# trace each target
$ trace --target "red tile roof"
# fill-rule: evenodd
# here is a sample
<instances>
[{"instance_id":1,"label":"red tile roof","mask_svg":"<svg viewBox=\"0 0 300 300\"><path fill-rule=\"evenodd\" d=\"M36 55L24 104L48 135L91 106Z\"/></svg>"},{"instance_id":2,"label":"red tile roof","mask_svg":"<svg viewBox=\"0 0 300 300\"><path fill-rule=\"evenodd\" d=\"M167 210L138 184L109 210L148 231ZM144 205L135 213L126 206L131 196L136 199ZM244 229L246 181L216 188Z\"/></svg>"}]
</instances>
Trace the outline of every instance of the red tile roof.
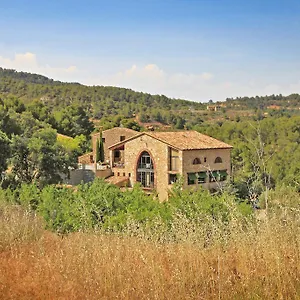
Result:
<instances>
[{"instance_id":1,"label":"red tile roof","mask_svg":"<svg viewBox=\"0 0 300 300\"><path fill-rule=\"evenodd\" d=\"M102 131L102 133L104 133L112 131L117 131L121 129L123 132L126 131L129 133L135 134L139 134L140 133L136 131L128 128L122 127L116 127L109 129ZM101 132L95 132L97 133L93 133L92 136L97 135L101 134L99 133Z\"/></svg>"},{"instance_id":2,"label":"red tile roof","mask_svg":"<svg viewBox=\"0 0 300 300\"><path fill-rule=\"evenodd\" d=\"M122 144L126 143L126 142L142 135L147 135L167 144L171 146L180 150L190 150L213 149L228 149L232 148L232 146L209 136L199 133L195 131L178 131L176 132L144 132L131 137L124 141L111 146L108 148L113 148Z\"/></svg>"},{"instance_id":3,"label":"red tile roof","mask_svg":"<svg viewBox=\"0 0 300 300\"><path fill-rule=\"evenodd\" d=\"M200 133L195 131L180 131L178 132L153 132L149 133L149 135L160 140L169 144L181 150L188 150L209 149L232 148L232 146L221 141L206 135Z\"/></svg>"}]
</instances>

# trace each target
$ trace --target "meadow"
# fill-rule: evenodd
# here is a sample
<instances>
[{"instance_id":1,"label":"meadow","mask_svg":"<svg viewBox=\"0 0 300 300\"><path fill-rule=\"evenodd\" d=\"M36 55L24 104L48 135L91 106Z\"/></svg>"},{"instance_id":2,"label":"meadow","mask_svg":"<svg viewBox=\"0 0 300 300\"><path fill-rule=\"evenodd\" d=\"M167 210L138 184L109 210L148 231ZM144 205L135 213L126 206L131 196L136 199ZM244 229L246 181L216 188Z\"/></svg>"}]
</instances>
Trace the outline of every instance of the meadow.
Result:
<instances>
[{"instance_id":1,"label":"meadow","mask_svg":"<svg viewBox=\"0 0 300 300\"><path fill-rule=\"evenodd\" d=\"M7 299L296 299L300 298L300 235L299 194L295 192L287 192L285 188L270 193L269 211L261 210L246 219L237 218L235 214L225 223L213 218L206 222L200 223L187 218L182 215L173 220L172 226L176 232L176 238L172 230L159 233L159 238L152 232L147 234L134 224L129 224L127 228L117 232L110 232L99 229L79 230L63 234L46 230L45 220L36 211L2 200L0 206L0 299Z\"/></svg>"}]
</instances>

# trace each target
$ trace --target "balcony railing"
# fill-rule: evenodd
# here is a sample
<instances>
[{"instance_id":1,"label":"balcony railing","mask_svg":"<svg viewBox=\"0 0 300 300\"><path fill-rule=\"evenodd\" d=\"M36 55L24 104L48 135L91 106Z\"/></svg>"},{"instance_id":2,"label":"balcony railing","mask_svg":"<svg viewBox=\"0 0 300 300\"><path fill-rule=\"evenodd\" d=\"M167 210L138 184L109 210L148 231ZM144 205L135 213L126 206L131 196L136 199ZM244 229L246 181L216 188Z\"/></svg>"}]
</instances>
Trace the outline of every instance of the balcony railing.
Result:
<instances>
[{"instance_id":1,"label":"balcony railing","mask_svg":"<svg viewBox=\"0 0 300 300\"><path fill-rule=\"evenodd\" d=\"M124 162L113 162L113 167L116 168L125 168Z\"/></svg>"},{"instance_id":2,"label":"balcony railing","mask_svg":"<svg viewBox=\"0 0 300 300\"><path fill-rule=\"evenodd\" d=\"M95 171L95 164L78 164L78 169L85 170L90 170ZM96 170L105 170L110 168L110 165L104 164L106 165L96 164Z\"/></svg>"}]
</instances>

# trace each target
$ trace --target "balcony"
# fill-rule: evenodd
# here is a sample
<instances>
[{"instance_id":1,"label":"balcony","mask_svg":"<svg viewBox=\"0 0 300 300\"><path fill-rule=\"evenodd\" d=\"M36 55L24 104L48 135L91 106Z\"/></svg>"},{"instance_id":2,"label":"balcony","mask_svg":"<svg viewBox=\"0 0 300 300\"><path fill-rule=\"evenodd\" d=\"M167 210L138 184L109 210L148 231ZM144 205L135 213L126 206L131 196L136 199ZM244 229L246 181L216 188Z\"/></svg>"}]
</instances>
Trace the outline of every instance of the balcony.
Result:
<instances>
[{"instance_id":1,"label":"balcony","mask_svg":"<svg viewBox=\"0 0 300 300\"><path fill-rule=\"evenodd\" d=\"M103 170L110 169L110 165L108 164L93 164L95 163L85 164L79 163L78 165L78 169L81 170L93 170L91 171L99 170Z\"/></svg>"},{"instance_id":2,"label":"balcony","mask_svg":"<svg viewBox=\"0 0 300 300\"><path fill-rule=\"evenodd\" d=\"M125 168L125 166L124 162L120 162L122 161L118 162L113 162L112 167L115 168Z\"/></svg>"}]
</instances>

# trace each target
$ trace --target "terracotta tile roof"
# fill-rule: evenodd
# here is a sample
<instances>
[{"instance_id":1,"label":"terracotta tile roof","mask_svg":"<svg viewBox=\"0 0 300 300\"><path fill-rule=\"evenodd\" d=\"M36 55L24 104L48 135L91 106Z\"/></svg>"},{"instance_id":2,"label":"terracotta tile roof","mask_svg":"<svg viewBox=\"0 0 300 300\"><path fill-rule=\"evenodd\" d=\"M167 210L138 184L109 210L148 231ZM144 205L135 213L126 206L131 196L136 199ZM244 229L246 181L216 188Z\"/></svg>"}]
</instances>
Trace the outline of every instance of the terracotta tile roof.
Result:
<instances>
[{"instance_id":1,"label":"terracotta tile roof","mask_svg":"<svg viewBox=\"0 0 300 300\"><path fill-rule=\"evenodd\" d=\"M112 131L116 131L122 129L122 131L126 131L133 134L137 134L140 133L136 131L128 128L120 127L116 127L109 129L102 131L102 133L104 133ZM95 132L97 133L93 133L92 136L97 135L101 134L99 133L101 132Z\"/></svg>"},{"instance_id":2,"label":"terracotta tile roof","mask_svg":"<svg viewBox=\"0 0 300 300\"><path fill-rule=\"evenodd\" d=\"M171 146L180 150L189 150L212 149L225 149L232 148L232 146L221 141L206 135L199 133L195 131L179 131L175 132L145 132L138 134L123 141L115 144L108 148L113 148L125 143L130 140L134 139L142 135L147 135L167 144Z\"/></svg>"},{"instance_id":3,"label":"terracotta tile roof","mask_svg":"<svg viewBox=\"0 0 300 300\"><path fill-rule=\"evenodd\" d=\"M181 150L190 150L207 149L232 148L232 146L221 141L206 135L199 133L195 131L181 131L177 132L152 132L147 134L175 147Z\"/></svg>"}]
</instances>

